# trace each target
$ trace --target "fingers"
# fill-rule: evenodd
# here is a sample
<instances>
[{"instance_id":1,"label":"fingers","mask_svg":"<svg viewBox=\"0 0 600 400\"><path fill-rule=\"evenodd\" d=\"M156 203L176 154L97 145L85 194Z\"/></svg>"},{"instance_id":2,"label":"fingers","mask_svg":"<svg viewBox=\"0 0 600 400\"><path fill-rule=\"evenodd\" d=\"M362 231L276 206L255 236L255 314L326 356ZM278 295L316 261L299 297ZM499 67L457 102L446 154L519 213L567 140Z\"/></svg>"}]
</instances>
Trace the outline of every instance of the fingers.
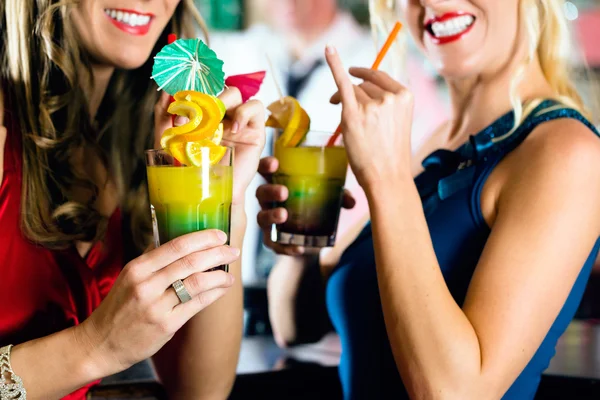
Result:
<instances>
[{"instance_id":1,"label":"fingers","mask_svg":"<svg viewBox=\"0 0 600 400\"><path fill-rule=\"evenodd\" d=\"M371 101L371 97L359 86L354 86L355 99L357 100L359 104L365 104Z\"/></svg>"},{"instance_id":2,"label":"fingers","mask_svg":"<svg viewBox=\"0 0 600 400\"><path fill-rule=\"evenodd\" d=\"M227 236L224 232L216 230L205 230L187 234L170 241L159 247L140 256L129 264L129 268L142 270L148 274L159 270L192 253L210 249L224 244L227 240Z\"/></svg>"},{"instance_id":3,"label":"fingers","mask_svg":"<svg viewBox=\"0 0 600 400\"><path fill-rule=\"evenodd\" d=\"M369 82L365 82L357 86L354 86L355 95L359 103L363 104L373 99L380 99L384 97L385 92L375 85ZM341 94L338 90L330 99L330 104L339 104L341 101Z\"/></svg>"},{"instance_id":4,"label":"fingers","mask_svg":"<svg viewBox=\"0 0 600 400\"><path fill-rule=\"evenodd\" d=\"M271 182L271 178L272 174L276 172L279 166L278 160L274 157L265 157L260 160L259 164L258 171L263 177L267 182Z\"/></svg>"},{"instance_id":5,"label":"fingers","mask_svg":"<svg viewBox=\"0 0 600 400\"><path fill-rule=\"evenodd\" d=\"M231 133L235 134L247 127L255 128L264 125L265 117L264 115L265 109L262 103L256 100L251 100L239 106L233 110Z\"/></svg>"},{"instance_id":6,"label":"fingers","mask_svg":"<svg viewBox=\"0 0 600 400\"><path fill-rule=\"evenodd\" d=\"M183 280L183 283L185 288L192 298L191 303L196 298L205 296L206 293L218 289L226 289L232 286L235 280L233 275L220 270L214 271L194 274ZM175 291L172 287L168 287L165 293L166 300L171 308L183 305L180 300ZM201 302L205 302L204 298ZM205 306L211 303L213 302L209 302Z\"/></svg>"},{"instance_id":7,"label":"fingers","mask_svg":"<svg viewBox=\"0 0 600 400\"><path fill-rule=\"evenodd\" d=\"M218 96L224 104L229 115L229 110L233 110L242 104L242 97L241 93L239 89L235 87L228 87Z\"/></svg>"},{"instance_id":8,"label":"fingers","mask_svg":"<svg viewBox=\"0 0 600 400\"><path fill-rule=\"evenodd\" d=\"M155 114L155 118L160 118L161 122L163 120L170 121L171 115L167 111L170 101L171 96L167 92L163 91L160 96L155 106L154 110Z\"/></svg>"},{"instance_id":9,"label":"fingers","mask_svg":"<svg viewBox=\"0 0 600 400\"><path fill-rule=\"evenodd\" d=\"M280 207L271 209L259 211L257 218L257 222L262 229L266 231L270 231L271 227L274 225L282 224L286 222L288 217L287 209Z\"/></svg>"},{"instance_id":10,"label":"fingers","mask_svg":"<svg viewBox=\"0 0 600 400\"><path fill-rule=\"evenodd\" d=\"M227 246L219 246L206 250L192 253L181 258L164 268L156 272L152 279L152 284L158 287L163 288L167 287L179 279L185 279L195 274L203 272L219 266L229 264L234 262L239 258L240 250Z\"/></svg>"},{"instance_id":11,"label":"fingers","mask_svg":"<svg viewBox=\"0 0 600 400\"><path fill-rule=\"evenodd\" d=\"M356 204L356 200L352 195L347 189L344 189L342 207L346 209L350 209L354 208Z\"/></svg>"},{"instance_id":12,"label":"fingers","mask_svg":"<svg viewBox=\"0 0 600 400\"><path fill-rule=\"evenodd\" d=\"M174 319L178 321L177 326L182 326L199 312L201 311L222 297L228 292L229 288L219 287L202 293L194 297L186 303L177 305L173 310ZM172 289L168 291L174 292Z\"/></svg>"},{"instance_id":13,"label":"fingers","mask_svg":"<svg viewBox=\"0 0 600 400\"><path fill-rule=\"evenodd\" d=\"M292 256L298 256L305 253L305 248L301 246L291 245L284 245L274 242L271 235L275 230L276 225L282 224L287 221L288 215L286 208L276 208L272 209L260 211L257 216L257 221L263 232L263 244L278 254Z\"/></svg>"},{"instance_id":14,"label":"fingers","mask_svg":"<svg viewBox=\"0 0 600 400\"><path fill-rule=\"evenodd\" d=\"M330 46L327 46L326 51L326 59L331 70L337 87L340 93L341 99L344 105L350 112L354 110L358 107L355 91L348 75L345 70L338 54L334 47Z\"/></svg>"},{"instance_id":15,"label":"fingers","mask_svg":"<svg viewBox=\"0 0 600 400\"><path fill-rule=\"evenodd\" d=\"M270 240L269 239L267 243L266 239L264 244L277 254L281 255L294 256L300 256L306 253L306 249L302 246L290 245L283 245L275 243Z\"/></svg>"},{"instance_id":16,"label":"fingers","mask_svg":"<svg viewBox=\"0 0 600 400\"><path fill-rule=\"evenodd\" d=\"M349 70L351 75L355 77L371 83L379 87L384 91L390 92L396 94L403 90L405 88L400 83L392 78L385 72L364 68L360 68L354 67Z\"/></svg>"},{"instance_id":17,"label":"fingers","mask_svg":"<svg viewBox=\"0 0 600 400\"><path fill-rule=\"evenodd\" d=\"M268 209L273 207L273 203L282 202L288 199L289 193L288 188L282 185L269 184L265 184L258 187L256 191L256 196L262 209Z\"/></svg>"},{"instance_id":18,"label":"fingers","mask_svg":"<svg viewBox=\"0 0 600 400\"><path fill-rule=\"evenodd\" d=\"M160 96L154 108L155 136L155 148L160 148L160 139L164 131L172 126L171 115L167 111L170 101L170 95L166 92L163 91Z\"/></svg>"},{"instance_id":19,"label":"fingers","mask_svg":"<svg viewBox=\"0 0 600 400\"><path fill-rule=\"evenodd\" d=\"M173 125L176 126L181 126L186 124L190 121L189 120L187 117L183 116L176 116L173 122Z\"/></svg>"},{"instance_id":20,"label":"fingers","mask_svg":"<svg viewBox=\"0 0 600 400\"><path fill-rule=\"evenodd\" d=\"M385 95L386 91L371 82L366 81L360 84L359 87L368 95L370 99L376 99L378 100L383 99L384 95Z\"/></svg>"}]
</instances>

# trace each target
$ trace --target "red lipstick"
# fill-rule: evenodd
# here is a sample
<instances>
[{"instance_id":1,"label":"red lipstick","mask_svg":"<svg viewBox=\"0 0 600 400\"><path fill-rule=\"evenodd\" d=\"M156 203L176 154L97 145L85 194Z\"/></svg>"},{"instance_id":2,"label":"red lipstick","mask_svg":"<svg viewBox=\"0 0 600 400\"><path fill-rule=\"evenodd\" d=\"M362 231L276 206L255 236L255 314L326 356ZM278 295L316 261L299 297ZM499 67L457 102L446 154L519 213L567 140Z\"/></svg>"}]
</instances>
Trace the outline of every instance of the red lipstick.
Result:
<instances>
[{"instance_id":1,"label":"red lipstick","mask_svg":"<svg viewBox=\"0 0 600 400\"><path fill-rule=\"evenodd\" d=\"M127 13L131 15L134 14L140 16L145 16L150 18L149 22L144 25L139 25L133 26L126 23L122 21L118 21L112 17L108 13L104 13L110 21L119 29L127 33L138 36L142 36L147 34L150 30L151 24L154 18L154 14L148 13L144 13L133 10L125 9L110 9L118 12Z\"/></svg>"},{"instance_id":2,"label":"red lipstick","mask_svg":"<svg viewBox=\"0 0 600 400\"><path fill-rule=\"evenodd\" d=\"M468 13L461 11L454 12L449 12L442 15L431 18L425 21L424 25L426 30L430 36L433 43L442 45L453 42L458 40L468 33L471 30L475 23L475 17ZM438 37L435 35L432 26L435 23L440 23L459 17L466 15L473 17L473 22L467 27L462 31L456 34L450 36Z\"/></svg>"}]
</instances>

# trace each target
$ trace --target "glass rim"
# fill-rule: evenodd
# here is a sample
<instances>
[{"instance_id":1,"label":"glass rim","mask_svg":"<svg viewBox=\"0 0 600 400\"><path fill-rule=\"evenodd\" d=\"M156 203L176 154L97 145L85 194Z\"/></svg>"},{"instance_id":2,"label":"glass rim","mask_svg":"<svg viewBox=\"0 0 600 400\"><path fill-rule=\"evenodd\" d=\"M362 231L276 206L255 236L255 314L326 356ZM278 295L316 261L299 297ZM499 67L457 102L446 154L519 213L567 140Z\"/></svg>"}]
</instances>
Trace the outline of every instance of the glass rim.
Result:
<instances>
[{"instance_id":1,"label":"glass rim","mask_svg":"<svg viewBox=\"0 0 600 400\"><path fill-rule=\"evenodd\" d=\"M150 149L144 150L144 153L147 154L156 154L162 152L169 154L167 150L167 149L162 148L160 149ZM232 146L228 146L220 145L221 144L217 145L226 148L231 151L234 151L235 148ZM210 146L199 146L202 148L213 148ZM183 144L187 142L182 143Z\"/></svg>"}]
</instances>

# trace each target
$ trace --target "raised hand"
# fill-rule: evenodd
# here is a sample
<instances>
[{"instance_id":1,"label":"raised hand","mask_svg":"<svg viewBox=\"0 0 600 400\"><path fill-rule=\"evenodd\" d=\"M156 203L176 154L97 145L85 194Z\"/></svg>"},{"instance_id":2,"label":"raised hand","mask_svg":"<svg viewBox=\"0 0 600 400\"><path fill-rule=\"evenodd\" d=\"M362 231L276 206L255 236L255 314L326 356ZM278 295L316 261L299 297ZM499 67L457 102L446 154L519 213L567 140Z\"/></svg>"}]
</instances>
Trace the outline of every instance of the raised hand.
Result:
<instances>
[{"instance_id":1,"label":"raised hand","mask_svg":"<svg viewBox=\"0 0 600 400\"><path fill-rule=\"evenodd\" d=\"M410 141L413 110L413 96L407 89L384 72L361 68L351 68L349 74L365 81L359 85L353 85L341 62L338 54L334 48L328 47L326 51L326 58L339 91L331 99L332 103L342 103L342 131L350 165L359 183L366 191L371 183L389 182L391 177L397 174L407 174L412 177L410 166L411 156L411 145Z\"/></svg>"},{"instance_id":2,"label":"raised hand","mask_svg":"<svg viewBox=\"0 0 600 400\"><path fill-rule=\"evenodd\" d=\"M256 173L261 154L265 144L265 109L261 101L253 100L243 103L240 91L235 86L225 90L220 97L228 109L224 121L224 133L222 144L235 148L234 161L234 172L233 205L243 204L246 190Z\"/></svg>"}]
</instances>

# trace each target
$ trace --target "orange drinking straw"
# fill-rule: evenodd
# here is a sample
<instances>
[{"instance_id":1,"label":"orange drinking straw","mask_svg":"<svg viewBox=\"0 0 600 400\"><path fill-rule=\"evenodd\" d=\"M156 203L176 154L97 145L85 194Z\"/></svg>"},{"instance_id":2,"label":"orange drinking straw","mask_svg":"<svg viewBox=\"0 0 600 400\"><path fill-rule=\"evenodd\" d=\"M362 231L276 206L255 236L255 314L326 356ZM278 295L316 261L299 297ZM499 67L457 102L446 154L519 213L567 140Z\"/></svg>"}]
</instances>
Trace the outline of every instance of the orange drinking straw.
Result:
<instances>
[{"instance_id":1,"label":"orange drinking straw","mask_svg":"<svg viewBox=\"0 0 600 400\"><path fill-rule=\"evenodd\" d=\"M377 70L397 36L402 27L402 25L398 20L395 24L386 41L380 50L371 68L373 70ZM327 147L333 146L341 133L341 123L337 128L334 134L327 143Z\"/></svg>"}]
</instances>

